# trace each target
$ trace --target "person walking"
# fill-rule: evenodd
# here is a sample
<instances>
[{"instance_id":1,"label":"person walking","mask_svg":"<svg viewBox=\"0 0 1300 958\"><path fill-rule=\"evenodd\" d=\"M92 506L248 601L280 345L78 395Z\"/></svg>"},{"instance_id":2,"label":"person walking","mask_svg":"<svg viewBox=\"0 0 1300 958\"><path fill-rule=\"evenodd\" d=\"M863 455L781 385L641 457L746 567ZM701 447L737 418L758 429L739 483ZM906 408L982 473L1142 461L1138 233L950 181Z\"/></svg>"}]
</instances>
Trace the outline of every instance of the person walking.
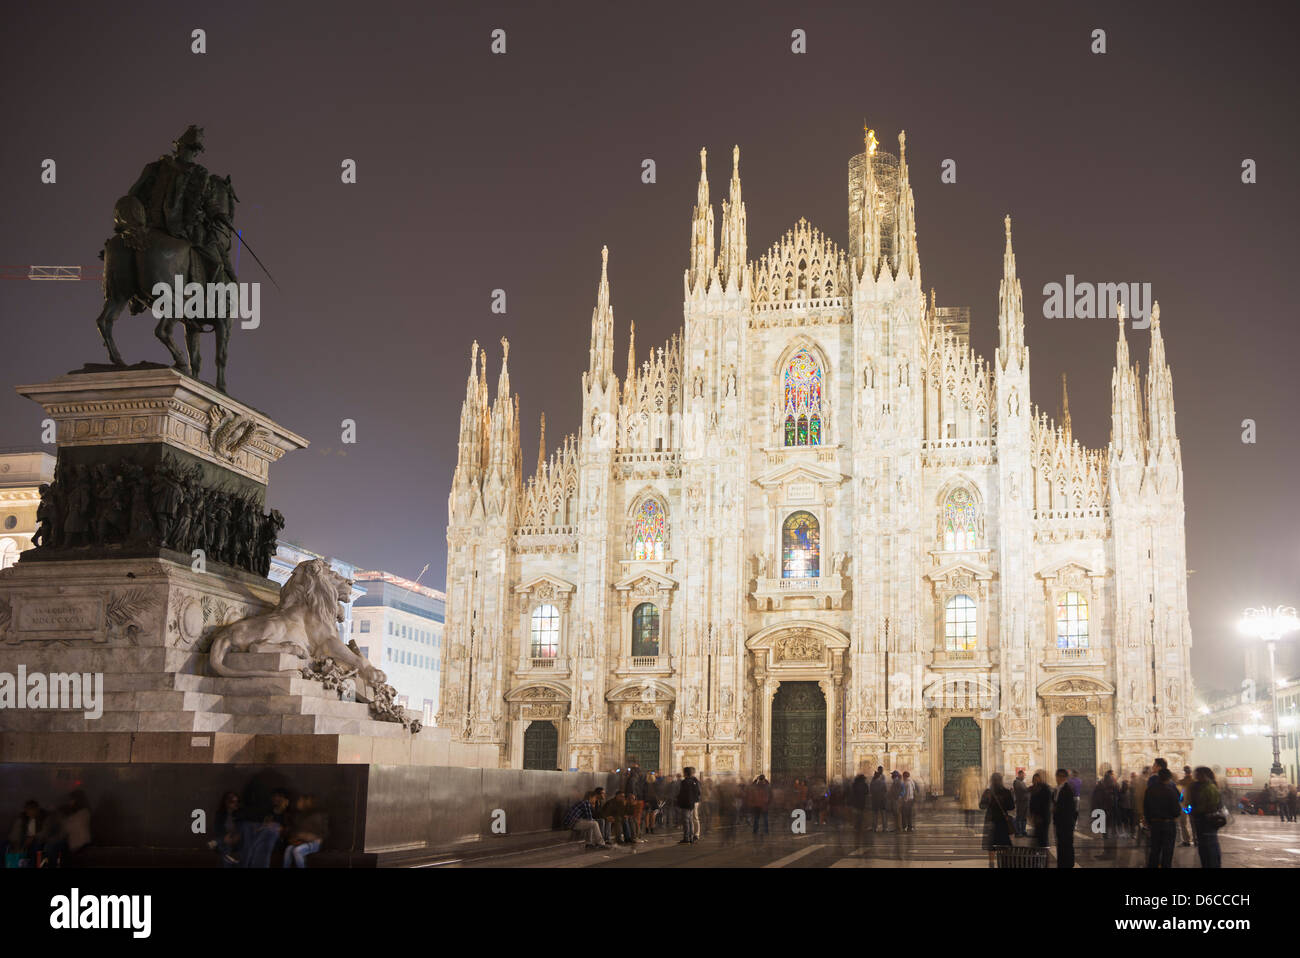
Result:
<instances>
[{"instance_id":1,"label":"person walking","mask_svg":"<svg viewBox=\"0 0 1300 958\"><path fill-rule=\"evenodd\" d=\"M1119 816L1118 805L1118 793L1113 770L1107 769L1104 775L1094 788L1091 798L1091 815L1094 830L1099 827L1103 845L1103 850L1094 857L1100 860L1106 860L1115 858L1115 839ZM1102 815L1095 815L1100 810Z\"/></svg>"},{"instance_id":2,"label":"person walking","mask_svg":"<svg viewBox=\"0 0 1300 958\"><path fill-rule=\"evenodd\" d=\"M1151 771L1150 766L1143 768L1141 774L1134 773L1131 775L1135 821L1134 841L1140 841L1145 827L1144 806L1144 799Z\"/></svg>"},{"instance_id":3,"label":"person walking","mask_svg":"<svg viewBox=\"0 0 1300 958\"><path fill-rule=\"evenodd\" d=\"M1014 825L1013 813L1015 806L1014 794L1003 785L1003 778L1000 772L994 772L990 777L989 785L980 798L979 807L986 810L983 846L989 855L989 867L996 867L996 848L1012 846L1011 831Z\"/></svg>"},{"instance_id":4,"label":"person walking","mask_svg":"<svg viewBox=\"0 0 1300 958\"><path fill-rule=\"evenodd\" d=\"M699 780L695 777L695 767L686 767L678 789L677 806L681 812L683 827L683 837L679 844L693 844L699 840L699 828L698 805L702 796L702 790Z\"/></svg>"},{"instance_id":5,"label":"person walking","mask_svg":"<svg viewBox=\"0 0 1300 958\"><path fill-rule=\"evenodd\" d=\"M1133 814L1131 778L1120 781L1117 802L1119 820L1117 832L1121 835L1132 836L1133 830L1132 818Z\"/></svg>"},{"instance_id":6,"label":"person walking","mask_svg":"<svg viewBox=\"0 0 1300 958\"><path fill-rule=\"evenodd\" d=\"M1288 790L1285 802L1285 806L1287 813L1287 820L1291 823L1295 823L1297 814L1297 806L1300 801L1300 797L1296 785L1291 785Z\"/></svg>"},{"instance_id":7,"label":"person walking","mask_svg":"<svg viewBox=\"0 0 1300 958\"><path fill-rule=\"evenodd\" d=\"M915 780L911 778L910 771L904 771L900 782L899 799L901 829L905 832L914 832L914 817L916 800L919 794L919 788Z\"/></svg>"},{"instance_id":8,"label":"person walking","mask_svg":"<svg viewBox=\"0 0 1300 958\"><path fill-rule=\"evenodd\" d=\"M883 771L883 766L878 766L869 786L873 819L873 832L887 832L886 817L888 794L888 784Z\"/></svg>"},{"instance_id":9,"label":"person walking","mask_svg":"<svg viewBox=\"0 0 1300 958\"><path fill-rule=\"evenodd\" d=\"M980 794L978 774L974 768L967 768L962 775L959 788L959 800L960 806L965 812L966 825L971 828L975 827L980 806L979 802Z\"/></svg>"},{"instance_id":10,"label":"person walking","mask_svg":"<svg viewBox=\"0 0 1300 958\"><path fill-rule=\"evenodd\" d=\"M1190 793L1195 780L1190 766L1184 766L1183 776L1177 783L1180 793L1181 806L1185 808L1190 805ZM1189 814L1180 814L1178 820L1178 828L1182 839L1181 845L1185 847L1193 844L1193 836Z\"/></svg>"},{"instance_id":11,"label":"person walking","mask_svg":"<svg viewBox=\"0 0 1300 958\"><path fill-rule=\"evenodd\" d=\"M770 835L769 824L769 812L772 796L772 790L770 784L764 775L760 774L749 787L749 794L748 798L753 817L752 835L757 838L759 834L759 825L761 820L764 836Z\"/></svg>"},{"instance_id":12,"label":"person walking","mask_svg":"<svg viewBox=\"0 0 1300 958\"><path fill-rule=\"evenodd\" d=\"M1226 825L1226 816L1221 812L1222 802L1215 775L1209 767L1201 766L1196 768L1190 791L1191 818L1197 841L1198 853L1202 868L1222 868L1218 829Z\"/></svg>"},{"instance_id":13,"label":"person walking","mask_svg":"<svg viewBox=\"0 0 1300 958\"><path fill-rule=\"evenodd\" d=\"M1058 869L1073 869L1075 864L1074 843L1074 830L1077 817L1077 799L1070 785L1068 772L1062 768L1057 768L1055 775L1057 786L1053 809L1053 822L1057 845Z\"/></svg>"},{"instance_id":14,"label":"person walking","mask_svg":"<svg viewBox=\"0 0 1300 958\"><path fill-rule=\"evenodd\" d=\"M888 809L895 826L895 833L900 833L902 829L900 800L901 782L901 776L898 770L892 770L888 794Z\"/></svg>"},{"instance_id":15,"label":"person walking","mask_svg":"<svg viewBox=\"0 0 1300 958\"><path fill-rule=\"evenodd\" d=\"M1012 788L1015 801L1015 835L1019 837L1026 837L1027 827L1030 789L1025 777L1025 769L1019 768L1012 784Z\"/></svg>"},{"instance_id":16,"label":"person walking","mask_svg":"<svg viewBox=\"0 0 1300 958\"><path fill-rule=\"evenodd\" d=\"M850 791L850 805L853 809L855 842L861 845L869 797L869 786L865 774L859 773L853 780Z\"/></svg>"},{"instance_id":17,"label":"person walking","mask_svg":"<svg viewBox=\"0 0 1300 958\"><path fill-rule=\"evenodd\" d=\"M1038 847L1045 848L1049 846L1049 833L1048 824L1051 818L1052 804L1051 787L1047 784L1045 771L1039 770L1034 773L1029 795L1029 819L1032 824L1034 838Z\"/></svg>"},{"instance_id":18,"label":"person walking","mask_svg":"<svg viewBox=\"0 0 1300 958\"><path fill-rule=\"evenodd\" d=\"M1178 790L1167 767L1160 767L1155 776L1155 784L1148 784L1144 798L1143 814L1150 835L1147 868L1171 868L1176 836L1177 820L1182 814Z\"/></svg>"}]
</instances>

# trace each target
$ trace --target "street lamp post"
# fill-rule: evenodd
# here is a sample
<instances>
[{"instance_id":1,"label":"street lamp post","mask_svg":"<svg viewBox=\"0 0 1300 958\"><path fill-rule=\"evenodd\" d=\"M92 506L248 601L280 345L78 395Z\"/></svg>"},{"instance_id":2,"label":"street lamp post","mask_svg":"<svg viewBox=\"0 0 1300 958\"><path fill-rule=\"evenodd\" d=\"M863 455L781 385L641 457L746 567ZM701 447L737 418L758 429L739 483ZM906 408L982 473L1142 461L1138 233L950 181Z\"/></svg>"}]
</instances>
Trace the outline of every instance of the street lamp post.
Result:
<instances>
[{"instance_id":1,"label":"street lamp post","mask_svg":"<svg viewBox=\"0 0 1300 958\"><path fill-rule=\"evenodd\" d=\"M1284 770L1280 760L1279 714L1277 702L1277 684L1275 654L1277 641L1300 628L1300 619L1295 608L1278 606L1247 609L1239 623L1239 629L1243 634L1267 643L1270 666L1270 686L1272 713L1271 727L1273 751L1273 765L1270 772L1271 776L1281 776Z\"/></svg>"}]
</instances>

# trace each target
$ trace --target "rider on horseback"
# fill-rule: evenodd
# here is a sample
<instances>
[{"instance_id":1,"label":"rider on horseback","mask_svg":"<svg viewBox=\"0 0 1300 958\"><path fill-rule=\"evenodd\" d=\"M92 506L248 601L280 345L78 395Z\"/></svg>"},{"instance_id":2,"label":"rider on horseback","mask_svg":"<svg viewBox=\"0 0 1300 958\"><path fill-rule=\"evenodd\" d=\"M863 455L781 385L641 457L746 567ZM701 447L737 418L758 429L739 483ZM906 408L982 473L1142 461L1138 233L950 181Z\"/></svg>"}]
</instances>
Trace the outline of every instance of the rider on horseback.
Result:
<instances>
[{"instance_id":1,"label":"rider on horseback","mask_svg":"<svg viewBox=\"0 0 1300 958\"><path fill-rule=\"evenodd\" d=\"M222 232L212 220L216 211L211 193L215 186L207 169L196 161L198 154L204 150L202 129L192 124L173 144L173 153L147 164L128 194L138 199L144 208L146 225L180 239L188 240L197 254L204 260L204 274L216 281L226 282L235 280L226 251L221 242Z\"/></svg>"},{"instance_id":2,"label":"rider on horseback","mask_svg":"<svg viewBox=\"0 0 1300 958\"><path fill-rule=\"evenodd\" d=\"M204 148L202 128L192 125L173 143L173 152L147 164L128 194L117 201L114 211L114 232L100 255L105 260L103 308L96 322L113 365L125 365L112 337L112 326L124 306L134 314L150 309L159 286L171 287L173 283L205 287L209 313L218 298L223 306L235 290L236 279L229 257L236 201L229 177L214 176L196 160ZM215 332L217 347L217 388L224 391L226 355L233 310L219 308L211 315L161 315L154 335L167 346L180 372L199 375L199 334L207 329ZM175 322L184 322L186 333L186 354L177 349L170 333Z\"/></svg>"}]
</instances>

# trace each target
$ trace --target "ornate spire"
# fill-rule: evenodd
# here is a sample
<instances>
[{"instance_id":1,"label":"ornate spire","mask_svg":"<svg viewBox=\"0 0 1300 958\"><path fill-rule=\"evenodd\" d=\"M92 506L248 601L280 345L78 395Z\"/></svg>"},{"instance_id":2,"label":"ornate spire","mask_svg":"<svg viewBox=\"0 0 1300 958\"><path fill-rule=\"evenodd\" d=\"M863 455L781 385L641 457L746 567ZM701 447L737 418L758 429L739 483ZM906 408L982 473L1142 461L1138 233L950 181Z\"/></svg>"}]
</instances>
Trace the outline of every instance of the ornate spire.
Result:
<instances>
[{"instance_id":1,"label":"ornate spire","mask_svg":"<svg viewBox=\"0 0 1300 958\"><path fill-rule=\"evenodd\" d=\"M508 396L510 391L510 385L508 369L508 361L509 343L507 338L503 336L500 341L503 351L503 360L501 369L499 375L497 393L498 401L503 396Z\"/></svg>"},{"instance_id":2,"label":"ornate spire","mask_svg":"<svg viewBox=\"0 0 1300 958\"><path fill-rule=\"evenodd\" d=\"M999 290L999 344L998 355L1001 368L1006 369L1009 362L1019 368L1025 365L1027 354L1024 342L1023 296L1020 283L1017 276L1015 256L1012 243L1011 218L1008 214L1004 220L1005 233L1004 270Z\"/></svg>"},{"instance_id":3,"label":"ornate spire","mask_svg":"<svg viewBox=\"0 0 1300 958\"><path fill-rule=\"evenodd\" d=\"M540 417L540 423L539 442L537 464L537 471L540 472L546 460L546 419L544 411Z\"/></svg>"},{"instance_id":4,"label":"ornate spire","mask_svg":"<svg viewBox=\"0 0 1300 958\"><path fill-rule=\"evenodd\" d=\"M1151 335L1146 388L1147 428L1150 456L1155 457L1178 456L1172 388L1172 374L1167 362L1160 319L1160 309L1157 301L1152 308L1150 327Z\"/></svg>"},{"instance_id":5,"label":"ornate spire","mask_svg":"<svg viewBox=\"0 0 1300 958\"><path fill-rule=\"evenodd\" d=\"M1062 372L1061 378L1062 394L1062 406L1061 425L1068 443L1072 437L1072 426L1069 408L1067 381L1066 373Z\"/></svg>"},{"instance_id":6,"label":"ornate spire","mask_svg":"<svg viewBox=\"0 0 1300 958\"><path fill-rule=\"evenodd\" d=\"M898 138L899 146L899 181L898 194L895 200L896 208L894 242L894 276L905 275L919 280L919 259L916 241L915 208L905 151L905 131L900 131Z\"/></svg>"},{"instance_id":7,"label":"ornate spire","mask_svg":"<svg viewBox=\"0 0 1300 958\"><path fill-rule=\"evenodd\" d=\"M599 384L604 388L613 375L613 311L610 301L610 290L608 276L608 246L603 246L602 251L602 264L596 306L593 311L588 373L584 386Z\"/></svg>"},{"instance_id":8,"label":"ornate spire","mask_svg":"<svg viewBox=\"0 0 1300 958\"><path fill-rule=\"evenodd\" d=\"M697 200L693 215L688 287L692 292L699 288L707 290L715 266L714 243L714 219L710 201L707 177L707 149L700 149L701 172L697 192Z\"/></svg>"},{"instance_id":9,"label":"ornate spire","mask_svg":"<svg viewBox=\"0 0 1300 958\"><path fill-rule=\"evenodd\" d=\"M627 382L630 384L634 382L636 369L635 350L635 322L631 320L629 331L629 341L627 359Z\"/></svg>"},{"instance_id":10,"label":"ornate spire","mask_svg":"<svg viewBox=\"0 0 1300 958\"><path fill-rule=\"evenodd\" d=\"M1125 308L1121 303L1118 310L1118 336L1115 367L1112 376L1112 427L1111 438L1112 454L1120 460L1141 459L1143 448L1143 425L1138 371L1131 363L1125 332Z\"/></svg>"},{"instance_id":11,"label":"ornate spire","mask_svg":"<svg viewBox=\"0 0 1300 958\"><path fill-rule=\"evenodd\" d=\"M733 147L733 169L729 190L729 198L722 203L723 219L719 272L726 288L731 289L737 288L742 278L746 266L747 250L747 223L745 206L742 199L739 169L739 145Z\"/></svg>"}]
</instances>

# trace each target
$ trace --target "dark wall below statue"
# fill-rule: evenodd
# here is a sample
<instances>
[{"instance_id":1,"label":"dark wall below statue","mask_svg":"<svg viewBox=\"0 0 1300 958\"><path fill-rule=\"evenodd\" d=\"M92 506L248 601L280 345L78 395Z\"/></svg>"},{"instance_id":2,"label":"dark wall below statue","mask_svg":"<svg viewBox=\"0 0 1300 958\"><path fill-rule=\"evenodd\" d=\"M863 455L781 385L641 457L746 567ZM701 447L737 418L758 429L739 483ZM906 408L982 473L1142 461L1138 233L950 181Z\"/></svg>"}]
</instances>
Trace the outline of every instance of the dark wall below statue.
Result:
<instances>
[{"instance_id":1,"label":"dark wall below statue","mask_svg":"<svg viewBox=\"0 0 1300 958\"><path fill-rule=\"evenodd\" d=\"M269 807L271 791L283 787L292 797L309 792L328 814L329 832L319 863L377 865L377 855L448 849L501 838L492 831L495 809L504 810L507 837L558 830L564 809L597 784L613 790L616 776L605 774L423 766L311 765L276 766L160 763L106 765L0 764L0 820L5 834L27 799L35 799L48 811L64 803L72 789L83 790L90 808L94 864L202 864L208 861L207 841L213 837L215 812L225 791L240 793L244 808L259 818ZM207 815L207 834L195 834L192 829L196 808Z\"/></svg>"}]
</instances>

